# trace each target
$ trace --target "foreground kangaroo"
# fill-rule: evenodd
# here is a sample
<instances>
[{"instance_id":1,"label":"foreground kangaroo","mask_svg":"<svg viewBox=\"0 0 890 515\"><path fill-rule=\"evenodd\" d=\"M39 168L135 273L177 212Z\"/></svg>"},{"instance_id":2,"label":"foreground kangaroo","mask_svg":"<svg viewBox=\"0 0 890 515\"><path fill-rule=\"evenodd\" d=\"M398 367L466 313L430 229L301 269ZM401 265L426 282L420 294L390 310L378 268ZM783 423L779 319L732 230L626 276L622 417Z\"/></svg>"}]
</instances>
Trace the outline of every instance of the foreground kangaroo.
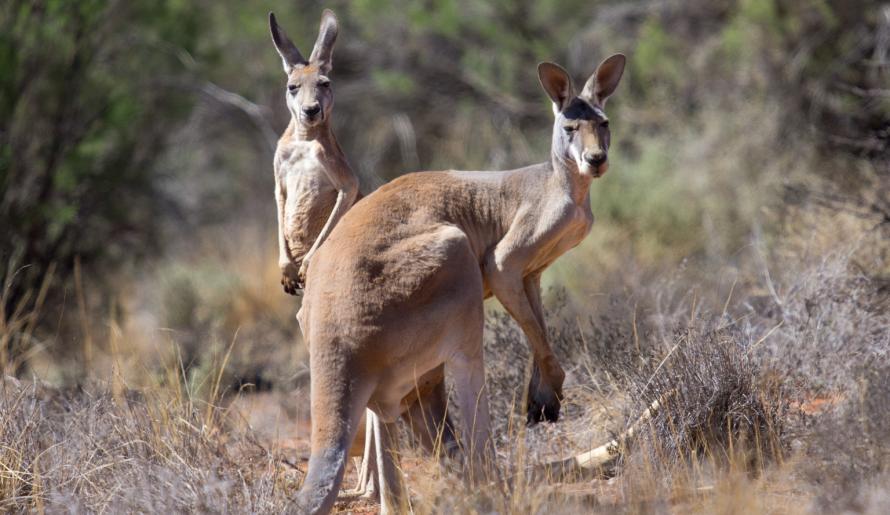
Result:
<instances>
[{"instance_id":1,"label":"foreground kangaroo","mask_svg":"<svg viewBox=\"0 0 890 515\"><path fill-rule=\"evenodd\" d=\"M279 262L282 272L282 284L287 293L294 294L303 287L308 262L342 216L358 199L358 178L353 172L331 129L333 94L328 75L332 69L332 52L338 33L338 22L333 12L326 9L322 15L318 37L308 62L277 22L273 13L269 14L270 30L273 42L283 62L287 80L286 102L291 115L291 121L278 143L275 154L275 191L278 215ZM454 438L445 409L444 372L441 367L420 380L416 389L404 401L409 408L404 416L421 446L432 453L438 447L452 454L454 449ZM372 440L358 438L352 454L361 455L362 448L368 448L357 493L374 493L376 468L368 468L374 461Z\"/></svg>"},{"instance_id":2,"label":"foreground kangaroo","mask_svg":"<svg viewBox=\"0 0 890 515\"><path fill-rule=\"evenodd\" d=\"M278 142L274 157L275 185L278 219L279 263L282 273L281 283L287 293L294 294L304 286L307 264L340 219L358 198L358 178L352 170L331 129L331 113L333 105L333 97L328 76L332 68L332 54L338 31L336 16L329 10L325 10L322 15L317 41L307 61L277 23L274 14L269 15L270 30L274 44L282 59L287 79L286 103L291 114L290 123Z\"/></svg>"},{"instance_id":3,"label":"foreground kangaroo","mask_svg":"<svg viewBox=\"0 0 890 515\"><path fill-rule=\"evenodd\" d=\"M557 410L564 374L548 344L540 295L540 275L547 266L586 237L593 221L588 195L591 181L606 172L609 129L603 106L620 81L626 58L615 54L601 63L577 97L568 73L552 62L538 66L540 81L553 102L555 117L550 162L502 172L430 172L405 175L384 186L351 209L335 228L310 264L300 321L310 349L312 436L309 470L298 496L296 509L301 513L327 513L335 502L349 448L366 405L373 411L383 513L402 510L406 502L394 456L398 446L395 422L406 407L402 401L422 377L444 364L453 377L463 428L461 435L476 481L487 466L494 467L482 354L483 298L494 294L527 334L540 372L533 397L543 400L543 412Z\"/></svg>"}]
</instances>

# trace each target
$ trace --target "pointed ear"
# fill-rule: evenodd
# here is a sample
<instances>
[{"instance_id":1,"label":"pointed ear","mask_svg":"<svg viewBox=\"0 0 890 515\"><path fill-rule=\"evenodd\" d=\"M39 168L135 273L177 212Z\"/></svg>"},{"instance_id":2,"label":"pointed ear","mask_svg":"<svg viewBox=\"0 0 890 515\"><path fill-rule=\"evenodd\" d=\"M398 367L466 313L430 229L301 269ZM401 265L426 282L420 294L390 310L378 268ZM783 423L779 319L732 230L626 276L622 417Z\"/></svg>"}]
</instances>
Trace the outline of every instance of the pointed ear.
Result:
<instances>
[{"instance_id":1,"label":"pointed ear","mask_svg":"<svg viewBox=\"0 0 890 515\"><path fill-rule=\"evenodd\" d=\"M538 69L539 79L544 89L553 102L556 110L562 110L566 105L574 96L574 90L571 79L568 74L563 68L556 64L548 62L543 62L538 65Z\"/></svg>"},{"instance_id":2,"label":"pointed ear","mask_svg":"<svg viewBox=\"0 0 890 515\"><path fill-rule=\"evenodd\" d=\"M320 23L319 34L312 52L310 56L310 62L317 64L323 74L328 74L331 70L333 49L338 33L338 22L336 17L331 10L325 8Z\"/></svg>"},{"instance_id":3,"label":"pointed ear","mask_svg":"<svg viewBox=\"0 0 890 515\"><path fill-rule=\"evenodd\" d=\"M622 54L614 54L603 61L587 81L580 96L586 100L597 105L604 106L607 99L616 89L622 76L626 62L626 57Z\"/></svg>"},{"instance_id":4,"label":"pointed ear","mask_svg":"<svg viewBox=\"0 0 890 515\"><path fill-rule=\"evenodd\" d=\"M269 19L270 29L274 45L282 59L285 73L290 73L294 66L307 63L297 48L278 24L273 13L269 12Z\"/></svg>"}]
</instances>

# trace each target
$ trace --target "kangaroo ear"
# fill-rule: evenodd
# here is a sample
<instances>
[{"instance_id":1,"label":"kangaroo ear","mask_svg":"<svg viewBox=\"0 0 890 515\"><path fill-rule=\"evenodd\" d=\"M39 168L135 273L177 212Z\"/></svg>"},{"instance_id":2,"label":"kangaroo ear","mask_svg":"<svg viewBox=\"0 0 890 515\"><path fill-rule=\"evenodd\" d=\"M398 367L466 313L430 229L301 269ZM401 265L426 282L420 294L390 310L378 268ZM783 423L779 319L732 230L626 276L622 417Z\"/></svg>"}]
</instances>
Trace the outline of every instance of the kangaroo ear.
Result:
<instances>
[{"instance_id":1,"label":"kangaroo ear","mask_svg":"<svg viewBox=\"0 0 890 515\"><path fill-rule=\"evenodd\" d=\"M574 96L574 90L571 79L567 72L557 64L549 62L543 62L538 65L538 71L539 79L544 89L553 102L556 110L560 112Z\"/></svg>"},{"instance_id":2,"label":"kangaroo ear","mask_svg":"<svg viewBox=\"0 0 890 515\"><path fill-rule=\"evenodd\" d=\"M326 74L330 72L332 67L332 59L333 49L338 33L338 22L336 17L330 9L324 9L320 23L319 34L312 52L310 56L310 62L317 64L322 73Z\"/></svg>"},{"instance_id":3,"label":"kangaroo ear","mask_svg":"<svg viewBox=\"0 0 890 515\"><path fill-rule=\"evenodd\" d=\"M282 59L285 73L289 73L295 66L307 63L297 48L278 24L273 13L269 12L269 18L270 30L274 44L278 52Z\"/></svg>"},{"instance_id":4,"label":"kangaroo ear","mask_svg":"<svg viewBox=\"0 0 890 515\"><path fill-rule=\"evenodd\" d=\"M622 76L626 62L626 57L622 54L614 54L604 60L586 82L583 90L580 96L586 100L597 105L604 106L607 99L616 89Z\"/></svg>"}]
</instances>

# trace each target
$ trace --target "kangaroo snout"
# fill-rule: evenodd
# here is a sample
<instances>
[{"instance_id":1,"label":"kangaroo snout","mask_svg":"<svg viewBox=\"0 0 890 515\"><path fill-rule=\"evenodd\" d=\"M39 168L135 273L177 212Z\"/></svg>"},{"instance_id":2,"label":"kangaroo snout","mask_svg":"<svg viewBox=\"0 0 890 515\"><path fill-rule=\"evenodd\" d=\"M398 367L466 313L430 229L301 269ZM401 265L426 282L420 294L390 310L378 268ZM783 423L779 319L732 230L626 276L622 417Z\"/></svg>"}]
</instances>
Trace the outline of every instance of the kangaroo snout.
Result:
<instances>
[{"instance_id":1,"label":"kangaroo snout","mask_svg":"<svg viewBox=\"0 0 890 515\"><path fill-rule=\"evenodd\" d=\"M606 162L607 158L607 154L601 150L596 151L592 152L585 151L582 157L586 163L593 167L597 167Z\"/></svg>"},{"instance_id":2,"label":"kangaroo snout","mask_svg":"<svg viewBox=\"0 0 890 515\"><path fill-rule=\"evenodd\" d=\"M320 105L316 102L315 104L303 106L302 111L303 115L307 117L308 119L312 119L316 117L320 113L321 109Z\"/></svg>"}]
</instances>

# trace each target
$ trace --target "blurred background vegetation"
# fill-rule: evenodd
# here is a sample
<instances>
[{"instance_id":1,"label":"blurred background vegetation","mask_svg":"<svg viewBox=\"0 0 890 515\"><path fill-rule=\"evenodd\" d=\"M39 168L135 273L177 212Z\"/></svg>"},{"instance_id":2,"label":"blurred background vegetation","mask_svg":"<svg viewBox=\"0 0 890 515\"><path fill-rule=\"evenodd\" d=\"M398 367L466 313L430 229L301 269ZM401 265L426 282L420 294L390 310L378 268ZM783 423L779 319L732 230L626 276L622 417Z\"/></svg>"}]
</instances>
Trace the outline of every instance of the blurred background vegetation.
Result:
<instances>
[{"instance_id":1,"label":"blurred background vegetation","mask_svg":"<svg viewBox=\"0 0 890 515\"><path fill-rule=\"evenodd\" d=\"M697 279L722 278L740 262L743 248L770 243L832 223L847 236L838 215L863 221L855 231L887 235L890 204L890 4L866 0L521 1L468 2L455 0L295 2L6 0L0 8L0 212L4 328L3 361L9 372L32 372L75 381L88 370L112 366L100 356L133 348L134 363L175 358L195 367L208 349L224 350L235 336L250 365L240 374L255 383L292 376L302 351L263 361L272 349L295 349L297 301L278 291L271 164L275 140L290 118L284 106L284 77L267 31L267 12L273 9L300 47L309 51L323 6L333 7L342 24L334 62L335 132L368 191L403 173L420 169L503 169L547 160L552 117L534 72L537 61L553 60L567 66L580 84L605 56L618 51L629 55L630 68L609 109L613 124L612 172L591 187L596 226L581 247L558 262L546 280L566 286L572 303L589 310L601 292L627 290L685 265ZM885 259L871 274L887 277ZM801 205L816 219L798 216Z\"/></svg>"}]
</instances>

